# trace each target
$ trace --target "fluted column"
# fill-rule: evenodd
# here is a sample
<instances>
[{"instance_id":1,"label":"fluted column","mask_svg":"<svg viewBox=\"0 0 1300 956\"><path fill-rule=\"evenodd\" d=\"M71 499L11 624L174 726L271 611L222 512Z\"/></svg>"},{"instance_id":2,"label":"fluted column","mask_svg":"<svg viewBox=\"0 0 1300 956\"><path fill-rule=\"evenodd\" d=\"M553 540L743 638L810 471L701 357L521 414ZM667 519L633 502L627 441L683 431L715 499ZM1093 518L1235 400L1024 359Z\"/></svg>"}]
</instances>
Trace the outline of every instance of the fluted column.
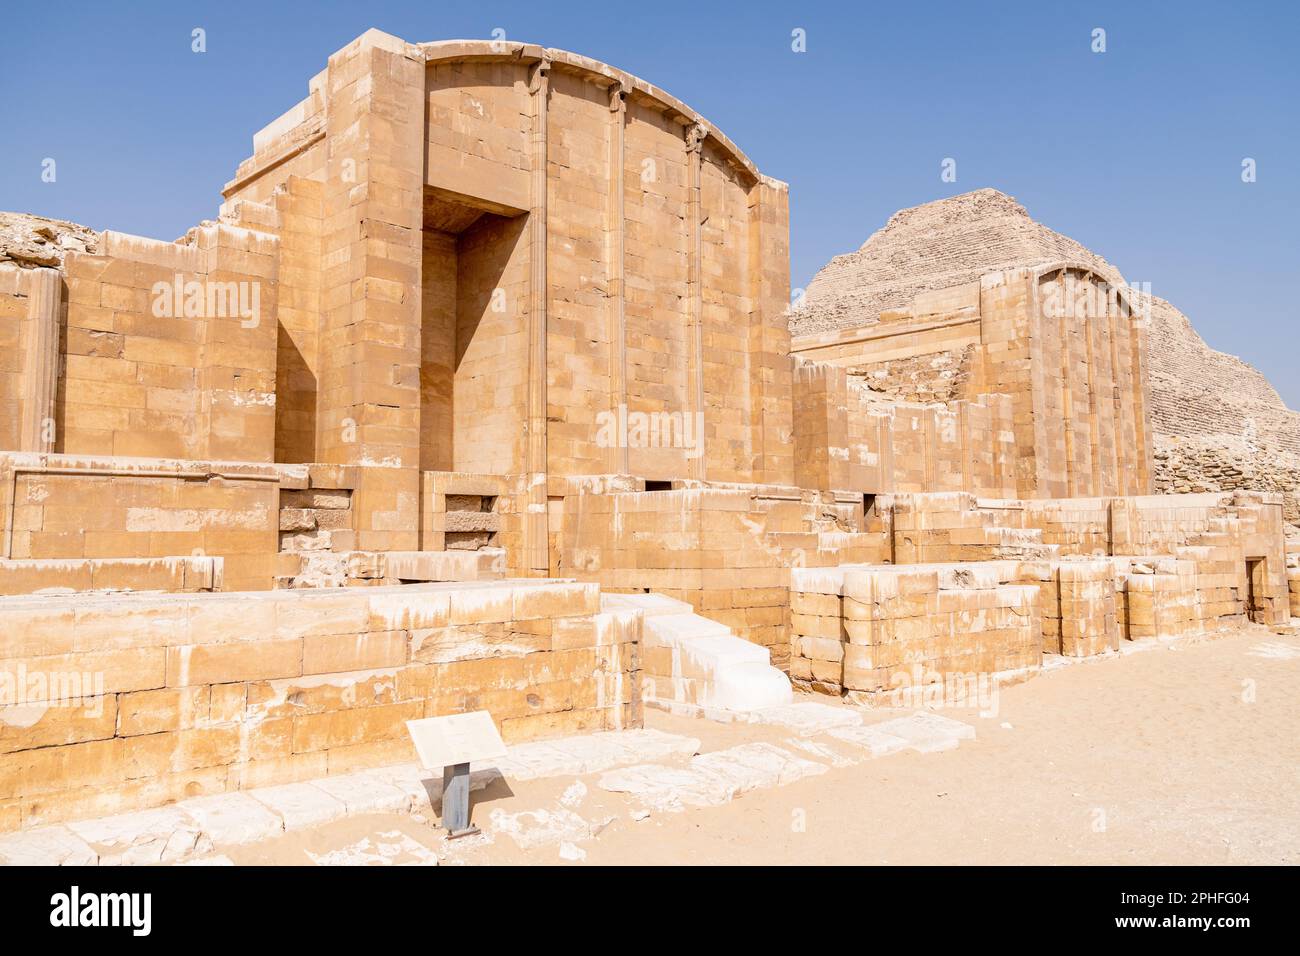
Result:
<instances>
[{"instance_id":1,"label":"fluted column","mask_svg":"<svg viewBox=\"0 0 1300 956\"><path fill-rule=\"evenodd\" d=\"M691 433L698 443L697 453L690 461L691 477L703 481L707 475L704 420L705 398L703 358L702 249L702 216L701 181L702 147L708 131L701 124L695 123L686 128L685 137L688 171L687 220L688 240L688 294L687 298L688 320L688 381L687 385Z\"/></svg>"},{"instance_id":2,"label":"fluted column","mask_svg":"<svg viewBox=\"0 0 1300 956\"><path fill-rule=\"evenodd\" d=\"M54 416L60 345L60 275L56 270L43 268L31 270L28 280L27 347L24 359L22 417L20 439L20 450L45 453L53 451L55 438Z\"/></svg>"},{"instance_id":3,"label":"fluted column","mask_svg":"<svg viewBox=\"0 0 1300 956\"><path fill-rule=\"evenodd\" d=\"M547 299L547 165L549 80L550 60L543 59L534 66L530 81L533 116L530 140L532 162L529 234L530 268L528 339L529 349L526 469L528 483L524 527L524 546L529 570L545 572L549 570L547 500Z\"/></svg>"}]
</instances>

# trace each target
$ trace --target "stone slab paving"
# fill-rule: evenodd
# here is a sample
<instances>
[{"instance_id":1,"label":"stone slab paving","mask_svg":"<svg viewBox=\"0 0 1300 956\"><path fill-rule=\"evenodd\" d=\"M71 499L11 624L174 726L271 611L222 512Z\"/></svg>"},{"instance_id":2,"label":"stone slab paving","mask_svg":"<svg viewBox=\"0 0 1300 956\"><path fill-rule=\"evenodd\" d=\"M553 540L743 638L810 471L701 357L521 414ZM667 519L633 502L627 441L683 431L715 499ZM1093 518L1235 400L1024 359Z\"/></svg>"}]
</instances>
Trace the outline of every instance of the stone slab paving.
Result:
<instances>
[{"instance_id":1,"label":"stone slab paving","mask_svg":"<svg viewBox=\"0 0 1300 956\"><path fill-rule=\"evenodd\" d=\"M910 744L905 738L881 729L880 725L866 725L862 726L835 728L828 731L829 736L865 750L870 758L885 756L906 749Z\"/></svg>"},{"instance_id":2,"label":"stone slab paving","mask_svg":"<svg viewBox=\"0 0 1300 956\"><path fill-rule=\"evenodd\" d=\"M862 723L862 714L852 708L811 702L798 702L757 711L752 716L752 722L774 725L796 732L803 736L815 736L836 727L856 726Z\"/></svg>"},{"instance_id":3,"label":"stone slab paving","mask_svg":"<svg viewBox=\"0 0 1300 956\"><path fill-rule=\"evenodd\" d=\"M50 826L0 837L0 861L6 865L32 865L78 866L97 865L99 861L98 854L80 837L64 826Z\"/></svg>"},{"instance_id":4,"label":"stone slab paving","mask_svg":"<svg viewBox=\"0 0 1300 956\"><path fill-rule=\"evenodd\" d=\"M902 739L909 748L922 752L933 752L957 748L962 739L974 739L975 728L961 721L928 712L919 712L909 716L896 718L871 727L880 733Z\"/></svg>"},{"instance_id":5,"label":"stone slab paving","mask_svg":"<svg viewBox=\"0 0 1300 956\"><path fill-rule=\"evenodd\" d=\"M227 844L236 845L256 842L281 834L285 825L278 814L252 796L250 791L239 791L181 801L177 806L193 819L214 844Z\"/></svg>"},{"instance_id":6,"label":"stone slab paving","mask_svg":"<svg viewBox=\"0 0 1300 956\"><path fill-rule=\"evenodd\" d=\"M256 789L248 792L251 797L281 818L283 830L288 831L306 829L338 819L347 815L347 808L345 804L319 787L309 784L290 784Z\"/></svg>"},{"instance_id":7,"label":"stone slab paving","mask_svg":"<svg viewBox=\"0 0 1300 956\"><path fill-rule=\"evenodd\" d=\"M644 762L689 758L699 751L700 741L696 738L671 734L652 729L639 729L626 731L607 731L549 741L521 744L510 748L507 757L491 762L500 772L511 779L524 780L567 775L581 775Z\"/></svg>"},{"instance_id":8,"label":"stone slab paving","mask_svg":"<svg viewBox=\"0 0 1300 956\"><path fill-rule=\"evenodd\" d=\"M96 847L99 865L142 865L174 862L198 854L209 853L212 848L211 838L191 816L176 807L154 809L67 824L67 828L89 846Z\"/></svg>"},{"instance_id":9,"label":"stone slab paving","mask_svg":"<svg viewBox=\"0 0 1300 956\"><path fill-rule=\"evenodd\" d=\"M827 772L827 765L804 759L784 749L768 743L751 743L694 757L685 768L648 764L608 772L599 779L598 786L610 792L627 793L644 807L664 811L677 812L688 806L716 806L728 802L739 794L758 788L781 786L802 778Z\"/></svg>"}]
</instances>

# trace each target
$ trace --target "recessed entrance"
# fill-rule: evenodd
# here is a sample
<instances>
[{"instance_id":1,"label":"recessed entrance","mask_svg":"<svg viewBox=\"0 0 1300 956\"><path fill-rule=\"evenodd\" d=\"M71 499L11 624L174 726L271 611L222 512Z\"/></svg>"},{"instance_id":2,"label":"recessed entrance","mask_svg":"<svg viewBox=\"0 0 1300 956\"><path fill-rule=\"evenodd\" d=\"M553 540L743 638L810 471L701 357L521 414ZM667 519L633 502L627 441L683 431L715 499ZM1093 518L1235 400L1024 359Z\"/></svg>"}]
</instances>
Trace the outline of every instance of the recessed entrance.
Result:
<instances>
[{"instance_id":1,"label":"recessed entrance","mask_svg":"<svg viewBox=\"0 0 1300 956\"><path fill-rule=\"evenodd\" d=\"M493 205L426 187L424 199L421 310L422 314L420 388L420 467L427 471L457 471L484 474L508 474L519 470L517 443L500 440L503 435L522 436L527 374L524 321L527 281L525 227L527 214L507 215Z\"/></svg>"},{"instance_id":2,"label":"recessed entrance","mask_svg":"<svg viewBox=\"0 0 1300 956\"><path fill-rule=\"evenodd\" d=\"M1262 608L1261 604L1263 596L1266 592L1265 581L1266 561L1261 558L1247 558L1246 563L1246 594L1245 609L1248 620L1258 623L1262 620Z\"/></svg>"}]
</instances>

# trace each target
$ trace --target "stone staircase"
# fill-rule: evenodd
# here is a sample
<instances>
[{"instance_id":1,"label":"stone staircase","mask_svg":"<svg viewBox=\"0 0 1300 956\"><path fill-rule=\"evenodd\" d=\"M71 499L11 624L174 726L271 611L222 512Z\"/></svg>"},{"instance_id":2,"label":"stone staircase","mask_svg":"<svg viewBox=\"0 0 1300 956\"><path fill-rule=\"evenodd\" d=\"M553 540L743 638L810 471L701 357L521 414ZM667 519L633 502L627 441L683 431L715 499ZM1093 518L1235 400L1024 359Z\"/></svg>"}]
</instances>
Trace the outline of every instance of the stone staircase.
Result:
<instances>
[{"instance_id":1,"label":"stone staircase","mask_svg":"<svg viewBox=\"0 0 1300 956\"><path fill-rule=\"evenodd\" d=\"M690 604L658 594L608 594L602 594L602 611L637 609L644 613L642 670L645 702L675 711L696 714L742 714L791 703L792 687L785 674L771 665L768 649L736 636L727 626L695 613Z\"/></svg>"}]
</instances>

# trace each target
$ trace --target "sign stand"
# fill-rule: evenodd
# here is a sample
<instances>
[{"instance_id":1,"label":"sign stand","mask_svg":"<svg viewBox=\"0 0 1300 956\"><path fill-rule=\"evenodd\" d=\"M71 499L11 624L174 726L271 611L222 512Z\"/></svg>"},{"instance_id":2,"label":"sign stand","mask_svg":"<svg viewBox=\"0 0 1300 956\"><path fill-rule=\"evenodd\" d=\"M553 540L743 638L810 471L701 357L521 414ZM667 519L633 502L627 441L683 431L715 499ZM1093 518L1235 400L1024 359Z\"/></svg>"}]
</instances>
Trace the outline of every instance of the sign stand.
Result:
<instances>
[{"instance_id":1,"label":"sign stand","mask_svg":"<svg viewBox=\"0 0 1300 956\"><path fill-rule=\"evenodd\" d=\"M407 727L423 767L431 771L442 770L443 782L441 819L449 840L480 833L480 829L470 823L470 766L472 761L492 760L506 756L507 750L488 711L475 711L407 721Z\"/></svg>"},{"instance_id":2,"label":"sign stand","mask_svg":"<svg viewBox=\"0 0 1300 956\"><path fill-rule=\"evenodd\" d=\"M443 767L442 822L447 831L447 839L454 839L480 833L479 827L469 823L470 763L461 763Z\"/></svg>"}]
</instances>

